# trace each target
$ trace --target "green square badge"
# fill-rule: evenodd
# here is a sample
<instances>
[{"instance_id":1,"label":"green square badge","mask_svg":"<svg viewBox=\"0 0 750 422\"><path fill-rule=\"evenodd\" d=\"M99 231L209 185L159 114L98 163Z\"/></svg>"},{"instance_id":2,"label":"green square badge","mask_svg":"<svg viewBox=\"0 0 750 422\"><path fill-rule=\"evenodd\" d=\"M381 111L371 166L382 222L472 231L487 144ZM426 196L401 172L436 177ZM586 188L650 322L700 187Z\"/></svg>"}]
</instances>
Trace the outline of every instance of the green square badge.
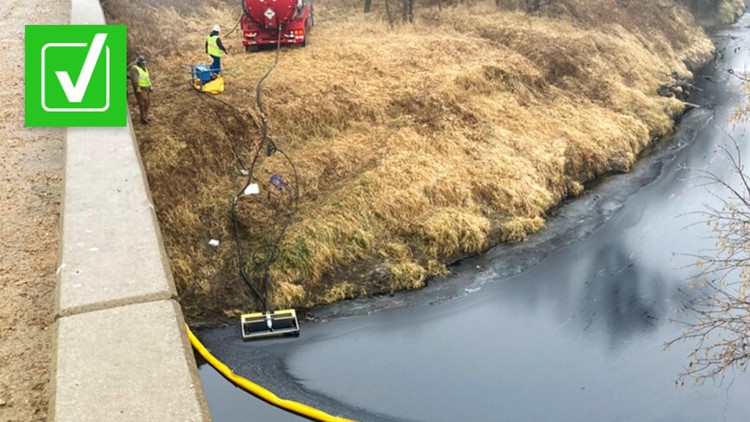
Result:
<instances>
[{"instance_id":1,"label":"green square badge","mask_svg":"<svg viewBox=\"0 0 750 422\"><path fill-rule=\"evenodd\" d=\"M127 38L125 25L27 25L25 31L25 126L66 126L125 126L127 121L126 102L126 54Z\"/></svg>"}]
</instances>

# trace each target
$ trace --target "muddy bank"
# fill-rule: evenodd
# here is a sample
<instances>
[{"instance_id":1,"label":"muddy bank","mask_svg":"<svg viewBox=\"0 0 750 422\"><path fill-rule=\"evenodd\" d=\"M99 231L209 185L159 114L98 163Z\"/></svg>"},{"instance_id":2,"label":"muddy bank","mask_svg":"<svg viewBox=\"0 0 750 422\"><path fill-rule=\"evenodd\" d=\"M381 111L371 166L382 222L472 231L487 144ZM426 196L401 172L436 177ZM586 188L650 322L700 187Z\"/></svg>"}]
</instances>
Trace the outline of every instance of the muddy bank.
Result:
<instances>
[{"instance_id":1,"label":"muddy bank","mask_svg":"<svg viewBox=\"0 0 750 422\"><path fill-rule=\"evenodd\" d=\"M291 157L299 176L300 203L270 268L274 306L308 307L348 298L422 287L430 277L446 273L446 264L504 242L518 242L544 227L546 214L561 201L581 194L585 184L608 173L629 171L639 154L655 140L669 133L685 106L679 99L660 97L655 91L675 73L684 78L692 77L691 68L712 58L714 47L688 8L676 3L668 8L648 2L582 1L566 0L530 15L503 4L476 3L444 8L425 6L416 11L416 23L390 29L378 10L365 17L354 6L334 1L316 3L316 21L310 48L282 50L280 65L266 84L264 93L273 141ZM228 213L232 195L245 183L240 169L249 159L259 138L254 100L254 84L273 59L273 53L233 54L225 58L227 89L218 102L192 93L179 66L205 61L201 48L209 20L230 29L239 12L234 2L215 1L206 6L185 7L163 2L107 0L104 4L110 21L128 23L131 54L146 53L157 87L153 103L155 124L136 130L183 306L193 324L221 320L258 305L237 276L237 261ZM244 201L238 209L244 246L251 252L246 269L256 277L289 213L288 196L273 194L267 181L272 174L291 180L292 169L278 154L261 160L256 177L264 191L260 198ZM232 53L241 49L237 38L225 37ZM220 241L218 248L207 245L212 238Z\"/></svg>"}]
</instances>

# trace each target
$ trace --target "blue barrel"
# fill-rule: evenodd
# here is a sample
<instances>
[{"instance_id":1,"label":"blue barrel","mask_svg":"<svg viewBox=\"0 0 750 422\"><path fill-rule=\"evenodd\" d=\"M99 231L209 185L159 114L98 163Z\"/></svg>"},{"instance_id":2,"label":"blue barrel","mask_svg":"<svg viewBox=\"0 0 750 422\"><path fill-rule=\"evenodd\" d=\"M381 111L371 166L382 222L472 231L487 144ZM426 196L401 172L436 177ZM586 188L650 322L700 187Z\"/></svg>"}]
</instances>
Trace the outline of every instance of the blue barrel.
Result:
<instances>
[{"instance_id":1,"label":"blue barrel","mask_svg":"<svg viewBox=\"0 0 750 422\"><path fill-rule=\"evenodd\" d=\"M193 67L193 79L199 79L201 84L202 85L212 80L212 73L209 65L197 65Z\"/></svg>"}]
</instances>

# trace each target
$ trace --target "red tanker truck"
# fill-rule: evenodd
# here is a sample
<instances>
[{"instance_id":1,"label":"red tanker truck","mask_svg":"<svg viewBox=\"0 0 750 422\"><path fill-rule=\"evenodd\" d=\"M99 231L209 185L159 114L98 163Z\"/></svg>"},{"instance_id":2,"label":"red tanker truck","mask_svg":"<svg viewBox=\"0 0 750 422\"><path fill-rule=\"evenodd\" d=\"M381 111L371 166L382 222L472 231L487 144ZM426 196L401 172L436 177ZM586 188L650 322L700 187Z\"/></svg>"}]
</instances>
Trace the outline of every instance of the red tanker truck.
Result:
<instances>
[{"instance_id":1,"label":"red tanker truck","mask_svg":"<svg viewBox=\"0 0 750 422\"><path fill-rule=\"evenodd\" d=\"M308 42L308 32L313 23L313 13L312 0L241 0L243 11L241 22L243 37L243 44L248 52L258 51L261 46L268 45L276 45L280 39L280 44L298 45L305 46Z\"/></svg>"}]
</instances>

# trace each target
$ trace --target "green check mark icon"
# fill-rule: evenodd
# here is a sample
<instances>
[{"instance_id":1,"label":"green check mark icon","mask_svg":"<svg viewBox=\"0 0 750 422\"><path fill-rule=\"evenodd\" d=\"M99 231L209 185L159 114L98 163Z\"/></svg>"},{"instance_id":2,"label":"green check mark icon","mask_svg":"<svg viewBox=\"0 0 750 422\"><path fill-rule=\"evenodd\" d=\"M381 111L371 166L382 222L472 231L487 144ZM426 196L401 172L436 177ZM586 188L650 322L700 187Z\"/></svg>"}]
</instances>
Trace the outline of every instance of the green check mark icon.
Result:
<instances>
[{"instance_id":1,"label":"green check mark icon","mask_svg":"<svg viewBox=\"0 0 750 422\"><path fill-rule=\"evenodd\" d=\"M85 59L81 72L75 85L74 85L68 72L64 71L59 71L55 72L58 78L66 96L69 102L74 103L81 103L87 89L97 62L101 54L107 35L106 33L99 33L95 35Z\"/></svg>"}]
</instances>

